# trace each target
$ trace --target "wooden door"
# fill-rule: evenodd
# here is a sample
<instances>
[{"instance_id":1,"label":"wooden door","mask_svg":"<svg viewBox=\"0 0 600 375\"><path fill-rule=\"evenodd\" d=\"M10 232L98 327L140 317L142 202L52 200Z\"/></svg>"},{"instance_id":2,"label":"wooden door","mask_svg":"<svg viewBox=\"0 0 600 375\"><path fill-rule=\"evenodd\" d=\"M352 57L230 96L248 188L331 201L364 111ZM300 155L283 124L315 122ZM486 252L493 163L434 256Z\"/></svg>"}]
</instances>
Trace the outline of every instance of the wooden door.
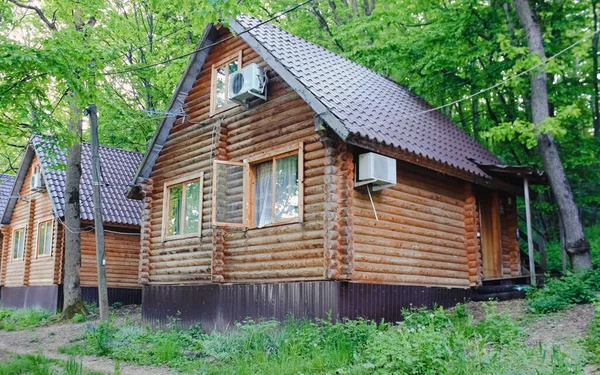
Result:
<instances>
[{"instance_id":1,"label":"wooden door","mask_svg":"<svg viewBox=\"0 0 600 375\"><path fill-rule=\"evenodd\" d=\"M482 191L479 195L480 223L480 227L482 251L483 269L484 278L498 278L502 277L501 233L499 211L499 196L497 192L486 191Z\"/></svg>"}]
</instances>

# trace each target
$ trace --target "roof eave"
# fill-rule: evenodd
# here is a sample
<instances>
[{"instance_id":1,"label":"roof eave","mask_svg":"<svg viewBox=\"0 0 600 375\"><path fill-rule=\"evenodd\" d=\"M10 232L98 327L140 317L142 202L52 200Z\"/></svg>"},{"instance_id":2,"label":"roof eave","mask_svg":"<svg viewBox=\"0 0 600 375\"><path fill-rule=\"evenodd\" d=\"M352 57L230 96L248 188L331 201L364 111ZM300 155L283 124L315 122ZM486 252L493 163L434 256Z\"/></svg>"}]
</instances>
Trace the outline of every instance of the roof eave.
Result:
<instances>
[{"instance_id":1,"label":"roof eave","mask_svg":"<svg viewBox=\"0 0 600 375\"><path fill-rule=\"evenodd\" d=\"M2 214L2 218L0 224L10 224L12 214L16 205L20 191L22 187L28 171L30 167L34 157L35 153L34 146L30 143L26 146L26 149L14 182L8 202Z\"/></svg>"},{"instance_id":2,"label":"roof eave","mask_svg":"<svg viewBox=\"0 0 600 375\"><path fill-rule=\"evenodd\" d=\"M265 47L249 32L245 32L246 29L235 19L230 19L229 23L231 29L237 33L280 77L307 103L327 125L345 142L350 134L350 133L344 124L305 86L277 59L273 56L269 50Z\"/></svg>"},{"instance_id":3,"label":"roof eave","mask_svg":"<svg viewBox=\"0 0 600 375\"><path fill-rule=\"evenodd\" d=\"M140 184L140 178L148 178L162 148L177 117L178 116L165 115L160 125L154 135L130 186L128 187L126 195L131 199L140 199L139 190L135 188ZM193 54L189 61L184 73L177 85L168 107L167 108L167 113L178 113L183 106L188 93L195 81L210 50L209 48ZM206 26L201 39L196 48L200 49L215 42L218 34L212 23Z\"/></svg>"}]
</instances>

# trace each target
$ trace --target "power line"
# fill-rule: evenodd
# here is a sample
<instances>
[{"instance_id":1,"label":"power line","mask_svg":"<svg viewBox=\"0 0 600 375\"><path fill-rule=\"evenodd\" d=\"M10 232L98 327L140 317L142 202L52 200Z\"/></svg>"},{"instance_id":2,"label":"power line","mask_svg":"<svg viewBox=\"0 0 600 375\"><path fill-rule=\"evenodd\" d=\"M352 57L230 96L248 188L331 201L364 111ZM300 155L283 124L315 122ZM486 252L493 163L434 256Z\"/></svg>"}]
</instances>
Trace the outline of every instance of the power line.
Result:
<instances>
[{"instance_id":1,"label":"power line","mask_svg":"<svg viewBox=\"0 0 600 375\"><path fill-rule=\"evenodd\" d=\"M109 60L104 60L105 63L108 63L126 56L130 53L135 51L140 50L150 45L168 37L182 30L190 27L189 23L188 25L183 26L171 32L153 39L153 41L136 47L125 52L114 58L108 59Z\"/></svg>"},{"instance_id":2,"label":"power line","mask_svg":"<svg viewBox=\"0 0 600 375\"><path fill-rule=\"evenodd\" d=\"M232 35L220 41L216 42L204 47L197 49L185 54L155 63L139 67L136 67L118 71L110 71L102 74L106 76L109 75L113 75L131 72L145 69L169 63L192 55L203 50L211 48L224 42L234 38L240 35L248 32L280 17L295 10L308 3L313 0L307 0L295 6L284 11L282 11L270 18L242 31L236 35Z\"/></svg>"},{"instance_id":3,"label":"power line","mask_svg":"<svg viewBox=\"0 0 600 375\"><path fill-rule=\"evenodd\" d=\"M399 117L399 119L405 119L415 117L424 114L442 109L459 103L473 98L481 94L492 90L516 78L524 75L547 63L552 60L571 49L585 41L599 32L599 30L590 34L583 38L560 51L554 55L537 64L534 66L515 75L507 78L494 85L479 91L464 98L433 108L410 115Z\"/></svg>"}]
</instances>

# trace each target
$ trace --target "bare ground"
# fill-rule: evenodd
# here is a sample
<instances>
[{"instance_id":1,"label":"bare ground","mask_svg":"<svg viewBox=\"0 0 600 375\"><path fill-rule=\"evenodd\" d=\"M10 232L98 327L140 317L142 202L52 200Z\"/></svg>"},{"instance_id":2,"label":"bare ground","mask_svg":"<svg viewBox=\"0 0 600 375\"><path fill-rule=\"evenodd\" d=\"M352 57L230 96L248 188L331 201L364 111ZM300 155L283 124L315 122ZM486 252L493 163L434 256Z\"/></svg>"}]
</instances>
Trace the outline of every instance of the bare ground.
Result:
<instances>
[{"instance_id":1,"label":"bare ground","mask_svg":"<svg viewBox=\"0 0 600 375\"><path fill-rule=\"evenodd\" d=\"M13 331L13 332L0 331L0 362L7 359L12 354L33 354L40 353L49 358L64 360L70 359L68 355L59 353L58 348L78 340L89 325L98 323L94 320L84 323L62 323L38 328L34 330ZM176 372L165 367L138 366L120 362L121 373L125 375L152 375L175 374ZM88 370L109 374L113 374L115 369L115 361L104 357L86 356L81 359L84 367ZM123 308L116 312L116 318L117 324L125 319L140 319L140 308Z\"/></svg>"},{"instance_id":2,"label":"bare ground","mask_svg":"<svg viewBox=\"0 0 600 375\"><path fill-rule=\"evenodd\" d=\"M540 316L526 315L526 305L524 300L515 300L496 303L497 311L505 311L516 319L525 320L526 343L533 346L542 345L543 349L550 350L557 345L572 356L586 355L581 345L581 340L588 332L594 313L594 307L590 305L579 305L563 312ZM87 326L96 322L92 321L78 324L72 323L64 323L56 324L31 330L10 332L0 331L0 362L7 359L11 354L30 354L41 353L50 358L66 360L68 356L58 352L58 347L77 341L82 335ZM129 375L146 375L175 374L176 372L165 367L136 366L120 362L121 373ZM87 356L83 358L83 365L89 370L110 374L114 373L115 363L111 359L91 356ZM127 319L132 320L140 320L140 308L124 308L117 311L117 324ZM485 304L472 302L467 305L468 310L473 314L475 320L482 320L485 316ZM585 374L595 374L599 373L595 367L589 366L585 368Z\"/></svg>"}]
</instances>

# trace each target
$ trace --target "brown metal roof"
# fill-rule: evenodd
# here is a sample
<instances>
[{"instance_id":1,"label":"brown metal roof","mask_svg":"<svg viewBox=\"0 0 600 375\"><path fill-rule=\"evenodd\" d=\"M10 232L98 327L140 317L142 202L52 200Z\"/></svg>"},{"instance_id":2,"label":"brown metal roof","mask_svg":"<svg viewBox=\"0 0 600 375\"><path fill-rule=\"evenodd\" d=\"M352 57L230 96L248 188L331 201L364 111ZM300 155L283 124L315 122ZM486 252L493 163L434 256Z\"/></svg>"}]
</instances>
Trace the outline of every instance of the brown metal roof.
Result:
<instances>
[{"instance_id":1,"label":"brown metal roof","mask_svg":"<svg viewBox=\"0 0 600 375\"><path fill-rule=\"evenodd\" d=\"M101 182L103 216L105 223L132 225L139 226L141 222L142 210L142 202L126 198L126 192L130 182L135 174L143 155L139 153L111 147L100 146ZM34 157L36 154L42 168L42 172L48 193L51 198L54 216L64 217L66 172L63 168L67 160L66 153L38 136L34 136L27 147L12 189L12 195L2 216L2 224L9 224L18 196ZM80 188L80 214L82 220L93 221L93 204L91 162L91 147L90 143L82 142L82 172Z\"/></svg>"},{"instance_id":2,"label":"brown metal roof","mask_svg":"<svg viewBox=\"0 0 600 375\"><path fill-rule=\"evenodd\" d=\"M8 203L16 177L17 176L6 174L0 174L0 218L5 208Z\"/></svg>"},{"instance_id":3,"label":"brown metal roof","mask_svg":"<svg viewBox=\"0 0 600 375\"><path fill-rule=\"evenodd\" d=\"M282 30L270 24L266 24L247 32L280 63L340 121L349 133L349 138L358 137L393 146L418 156L433 160L476 175L486 177L485 173L476 164L502 164L500 160L451 121L438 110L429 111L433 108L420 97L412 93L405 87L335 53ZM255 26L262 21L250 16L239 16L236 21L245 29ZM251 44L244 33L241 37Z\"/></svg>"}]
</instances>

